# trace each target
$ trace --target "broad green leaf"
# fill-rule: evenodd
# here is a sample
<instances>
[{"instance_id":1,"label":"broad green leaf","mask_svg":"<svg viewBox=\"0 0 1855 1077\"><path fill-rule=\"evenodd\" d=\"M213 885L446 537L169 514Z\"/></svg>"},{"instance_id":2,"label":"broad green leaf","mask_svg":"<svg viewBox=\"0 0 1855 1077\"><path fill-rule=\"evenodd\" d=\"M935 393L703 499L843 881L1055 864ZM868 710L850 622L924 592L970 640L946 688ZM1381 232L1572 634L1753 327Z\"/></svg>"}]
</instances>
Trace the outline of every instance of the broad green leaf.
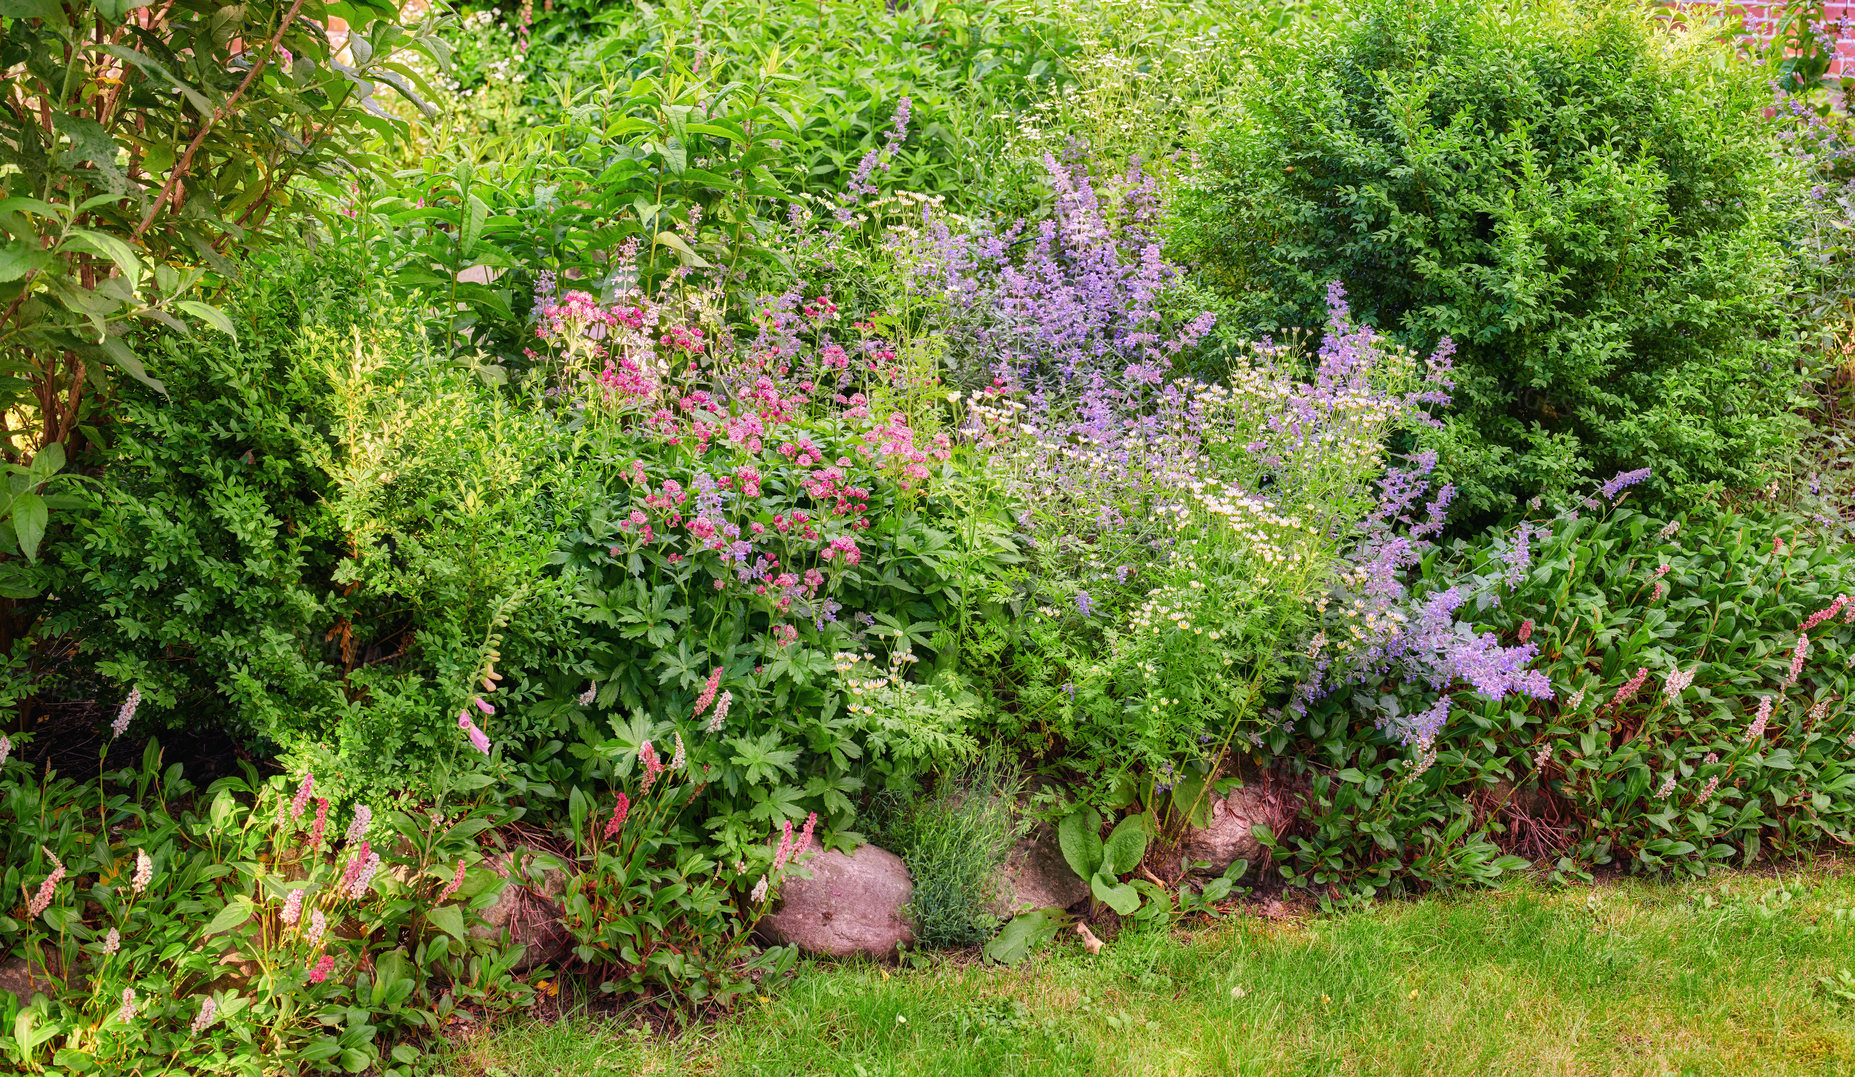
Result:
<instances>
[{"instance_id":1,"label":"broad green leaf","mask_svg":"<svg viewBox=\"0 0 1855 1077\"><path fill-rule=\"evenodd\" d=\"M195 300L177 300L175 304L178 308L199 318L228 336L235 342L238 338L232 320L215 306Z\"/></svg>"},{"instance_id":2,"label":"broad green leaf","mask_svg":"<svg viewBox=\"0 0 1855 1077\"><path fill-rule=\"evenodd\" d=\"M115 264L124 277L133 283L140 280L141 264L130 245L119 237L89 229L72 229L60 250L75 248L86 250L105 257Z\"/></svg>"},{"instance_id":3,"label":"broad green leaf","mask_svg":"<svg viewBox=\"0 0 1855 1077\"><path fill-rule=\"evenodd\" d=\"M35 492L28 490L14 496L11 506L11 517L21 550L29 560L36 560L39 546L46 530L48 519L48 509L40 495Z\"/></svg>"},{"instance_id":4,"label":"broad green leaf","mask_svg":"<svg viewBox=\"0 0 1855 1077\"><path fill-rule=\"evenodd\" d=\"M465 938L466 929L461 906L453 904L446 904L433 907L427 911L427 918L433 925L452 937L461 941Z\"/></svg>"},{"instance_id":5,"label":"broad green leaf","mask_svg":"<svg viewBox=\"0 0 1855 1077\"><path fill-rule=\"evenodd\" d=\"M1051 941L1062 923L1068 918L1062 910L1054 908L1042 908L1027 911L1014 917L1003 926L995 937L985 945L983 952L987 959L1004 965L1016 965L1037 948Z\"/></svg>"},{"instance_id":6,"label":"broad green leaf","mask_svg":"<svg viewBox=\"0 0 1855 1077\"><path fill-rule=\"evenodd\" d=\"M1100 817L1093 807L1084 805L1063 819L1058 826L1059 845L1066 861L1079 878L1088 879L1102 866L1103 846L1099 835Z\"/></svg>"},{"instance_id":7,"label":"broad green leaf","mask_svg":"<svg viewBox=\"0 0 1855 1077\"><path fill-rule=\"evenodd\" d=\"M251 919L253 908L249 898L240 895L227 904L208 924L204 930L202 935L210 936L230 931Z\"/></svg>"},{"instance_id":8,"label":"broad green leaf","mask_svg":"<svg viewBox=\"0 0 1855 1077\"><path fill-rule=\"evenodd\" d=\"M106 335L96 346L104 355L130 375L164 396L168 394L163 383L149 375L140 360L121 338L113 335Z\"/></svg>"},{"instance_id":9,"label":"broad green leaf","mask_svg":"<svg viewBox=\"0 0 1855 1077\"><path fill-rule=\"evenodd\" d=\"M1133 886L1115 881L1100 874L1096 874L1090 878L1090 888L1093 895L1116 912L1124 916L1131 915L1138 910L1140 903L1139 893Z\"/></svg>"},{"instance_id":10,"label":"broad green leaf","mask_svg":"<svg viewBox=\"0 0 1855 1077\"><path fill-rule=\"evenodd\" d=\"M24 240L19 240L0 247L0 283L12 282L47 267L54 261L52 255L38 247L36 243Z\"/></svg>"},{"instance_id":11,"label":"broad green leaf","mask_svg":"<svg viewBox=\"0 0 1855 1077\"><path fill-rule=\"evenodd\" d=\"M1146 815L1134 815L1123 819L1112 831L1106 843L1100 870L1106 874L1118 876L1133 871L1138 865L1146 850L1149 834Z\"/></svg>"}]
</instances>

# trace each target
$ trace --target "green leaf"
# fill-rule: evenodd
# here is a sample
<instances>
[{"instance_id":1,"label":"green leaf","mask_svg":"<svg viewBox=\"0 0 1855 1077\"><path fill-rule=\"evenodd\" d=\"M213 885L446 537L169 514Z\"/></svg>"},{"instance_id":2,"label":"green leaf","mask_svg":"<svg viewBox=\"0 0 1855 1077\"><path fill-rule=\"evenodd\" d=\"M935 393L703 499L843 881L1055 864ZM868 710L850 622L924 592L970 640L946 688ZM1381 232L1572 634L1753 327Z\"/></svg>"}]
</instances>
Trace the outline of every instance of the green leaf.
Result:
<instances>
[{"instance_id":1,"label":"green leaf","mask_svg":"<svg viewBox=\"0 0 1855 1077\"><path fill-rule=\"evenodd\" d=\"M53 262L53 257L32 241L18 240L0 247L0 283L10 282L24 277L31 273L44 269Z\"/></svg>"},{"instance_id":2,"label":"green leaf","mask_svg":"<svg viewBox=\"0 0 1855 1077\"><path fill-rule=\"evenodd\" d=\"M87 229L72 229L61 249L77 248L86 250L109 259L132 284L139 282L141 273L141 264L128 242L110 234Z\"/></svg>"},{"instance_id":3,"label":"green leaf","mask_svg":"<svg viewBox=\"0 0 1855 1077\"><path fill-rule=\"evenodd\" d=\"M1117 882L1099 873L1090 878L1090 889L1095 897L1123 916L1130 915L1137 911L1140 905L1139 893L1132 885Z\"/></svg>"},{"instance_id":4,"label":"green leaf","mask_svg":"<svg viewBox=\"0 0 1855 1077\"><path fill-rule=\"evenodd\" d=\"M140 360L121 338L113 335L106 335L97 343L97 348L114 363L137 380L164 396L168 395L163 383L149 375Z\"/></svg>"},{"instance_id":5,"label":"green leaf","mask_svg":"<svg viewBox=\"0 0 1855 1077\"><path fill-rule=\"evenodd\" d=\"M431 924L459 941L464 940L466 930L462 908L454 904L446 904L433 907L427 912L427 919Z\"/></svg>"},{"instance_id":6,"label":"green leaf","mask_svg":"<svg viewBox=\"0 0 1855 1077\"><path fill-rule=\"evenodd\" d=\"M55 0L0 0L0 17L18 19L39 18L53 24L62 24L66 21L62 6Z\"/></svg>"},{"instance_id":7,"label":"green leaf","mask_svg":"<svg viewBox=\"0 0 1855 1077\"><path fill-rule=\"evenodd\" d=\"M174 304L182 310L195 316L226 335L236 342L237 338L236 330L231 320L215 306L195 300L178 300Z\"/></svg>"},{"instance_id":8,"label":"green leaf","mask_svg":"<svg viewBox=\"0 0 1855 1077\"><path fill-rule=\"evenodd\" d=\"M41 496L35 492L28 490L14 496L11 506L11 517L21 550L29 560L36 561L38 549L47 527L48 510Z\"/></svg>"},{"instance_id":9,"label":"green leaf","mask_svg":"<svg viewBox=\"0 0 1855 1077\"><path fill-rule=\"evenodd\" d=\"M253 906L249 898L239 895L226 905L205 928L203 935L210 936L230 931L251 919Z\"/></svg>"},{"instance_id":10,"label":"green leaf","mask_svg":"<svg viewBox=\"0 0 1855 1077\"><path fill-rule=\"evenodd\" d=\"M1079 878L1088 879L1102 866L1103 846L1099 835L1100 817L1093 807L1083 805L1062 820L1058 826L1059 845L1066 861Z\"/></svg>"},{"instance_id":11,"label":"green leaf","mask_svg":"<svg viewBox=\"0 0 1855 1077\"><path fill-rule=\"evenodd\" d=\"M1103 859L1100 869L1103 873L1116 876L1133 871L1138 865L1146 850L1149 834L1146 817L1142 815L1134 815L1123 819L1113 830L1105 845Z\"/></svg>"},{"instance_id":12,"label":"green leaf","mask_svg":"<svg viewBox=\"0 0 1855 1077\"><path fill-rule=\"evenodd\" d=\"M1050 942L1068 915L1058 908L1041 908L1027 911L1014 917L1003 926L996 936L985 945L983 952L987 959L1004 965L1016 965L1025 959L1033 950Z\"/></svg>"}]
</instances>

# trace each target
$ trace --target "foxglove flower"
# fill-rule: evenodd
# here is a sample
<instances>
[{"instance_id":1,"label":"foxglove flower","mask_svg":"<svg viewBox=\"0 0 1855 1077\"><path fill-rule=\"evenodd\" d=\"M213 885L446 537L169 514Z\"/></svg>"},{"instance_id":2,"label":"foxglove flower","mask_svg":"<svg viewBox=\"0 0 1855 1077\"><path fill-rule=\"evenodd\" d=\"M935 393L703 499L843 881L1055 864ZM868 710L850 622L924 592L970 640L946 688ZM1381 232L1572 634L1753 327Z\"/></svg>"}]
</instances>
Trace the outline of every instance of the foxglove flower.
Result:
<instances>
[{"instance_id":1,"label":"foxglove flower","mask_svg":"<svg viewBox=\"0 0 1855 1077\"><path fill-rule=\"evenodd\" d=\"M134 718L142 698L139 686L135 686L121 705L118 714L111 726L112 736L118 738L122 736Z\"/></svg>"},{"instance_id":2,"label":"foxglove flower","mask_svg":"<svg viewBox=\"0 0 1855 1077\"><path fill-rule=\"evenodd\" d=\"M458 719L458 727L465 731L473 748L486 755L491 753L491 743L487 737L474 723L467 712L460 712Z\"/></svg>"}]
</instances>

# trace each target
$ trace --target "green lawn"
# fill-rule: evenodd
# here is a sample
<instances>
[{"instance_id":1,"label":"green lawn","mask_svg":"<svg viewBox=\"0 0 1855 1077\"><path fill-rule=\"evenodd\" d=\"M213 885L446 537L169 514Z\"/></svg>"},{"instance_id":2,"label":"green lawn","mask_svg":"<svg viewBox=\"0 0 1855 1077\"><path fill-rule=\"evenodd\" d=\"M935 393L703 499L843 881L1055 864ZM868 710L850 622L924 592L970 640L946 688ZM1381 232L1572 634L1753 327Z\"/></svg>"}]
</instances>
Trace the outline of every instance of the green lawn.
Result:
<instances>
[{"instance_id":1,"label":"green lawn","mask_svg":"<svg viewBox=\"0 0 1855 1077\"><path fill-rule=\"evenodd\" d=\"M572 1015L556 1023L509 1025L459 1042L446 1069L453 1077L627 1074L1105 1075L1110 1074L1855 1074L1855 1004L1844 1005L1818 979L1855 966L1855 867L1847 863L1780 875L1744 874L1680 884L1639 882L1553 889L1522 882L1498 891L1379 905L1346 915L1272 920L1246 915L1192 932L1126 933L1091 958L1071 936L1015 971L950 959L931 969L903 971L867 965L808 964L734 1016L675 1038L660 1038L611 1020Z\"/></svg>"}]
</instances>

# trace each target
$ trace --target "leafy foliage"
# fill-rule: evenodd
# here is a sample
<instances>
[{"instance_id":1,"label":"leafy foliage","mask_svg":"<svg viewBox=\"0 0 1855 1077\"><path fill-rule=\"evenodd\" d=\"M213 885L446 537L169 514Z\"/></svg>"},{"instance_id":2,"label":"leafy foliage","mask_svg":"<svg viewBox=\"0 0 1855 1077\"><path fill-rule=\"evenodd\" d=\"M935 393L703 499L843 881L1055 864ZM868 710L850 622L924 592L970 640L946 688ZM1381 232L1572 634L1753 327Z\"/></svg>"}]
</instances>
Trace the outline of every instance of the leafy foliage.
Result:
<instances>
[{"instance_id":1,"label":"leafy foliage","mask_svg":"<svg viewBox=\"0 0 1855 1077\"><path fill-rule=\"evenodd\" d=\"M1670 40L1647 13L1621 7L1474 4L1450 0L1383 0L1346 23L1307 24L1264 56L1243 90L1242 118L1215 141L1178 235L1258 326L1316 324L1326 283L1339 278L1359 300L1359 317L1423 347L1447 335L1457 344L1455 410L1434 443L1442 471L1481 520L1525 498L1626 468L1654 467L1657 500L1718 488L1758 487L1786 434L1793 389L1792 334L1781 313L1784 275L1772 201L1783 183L1757 113L1766 98L1753 69L1733 64L1704 34Z\"/></svg>"}]
</instances>

